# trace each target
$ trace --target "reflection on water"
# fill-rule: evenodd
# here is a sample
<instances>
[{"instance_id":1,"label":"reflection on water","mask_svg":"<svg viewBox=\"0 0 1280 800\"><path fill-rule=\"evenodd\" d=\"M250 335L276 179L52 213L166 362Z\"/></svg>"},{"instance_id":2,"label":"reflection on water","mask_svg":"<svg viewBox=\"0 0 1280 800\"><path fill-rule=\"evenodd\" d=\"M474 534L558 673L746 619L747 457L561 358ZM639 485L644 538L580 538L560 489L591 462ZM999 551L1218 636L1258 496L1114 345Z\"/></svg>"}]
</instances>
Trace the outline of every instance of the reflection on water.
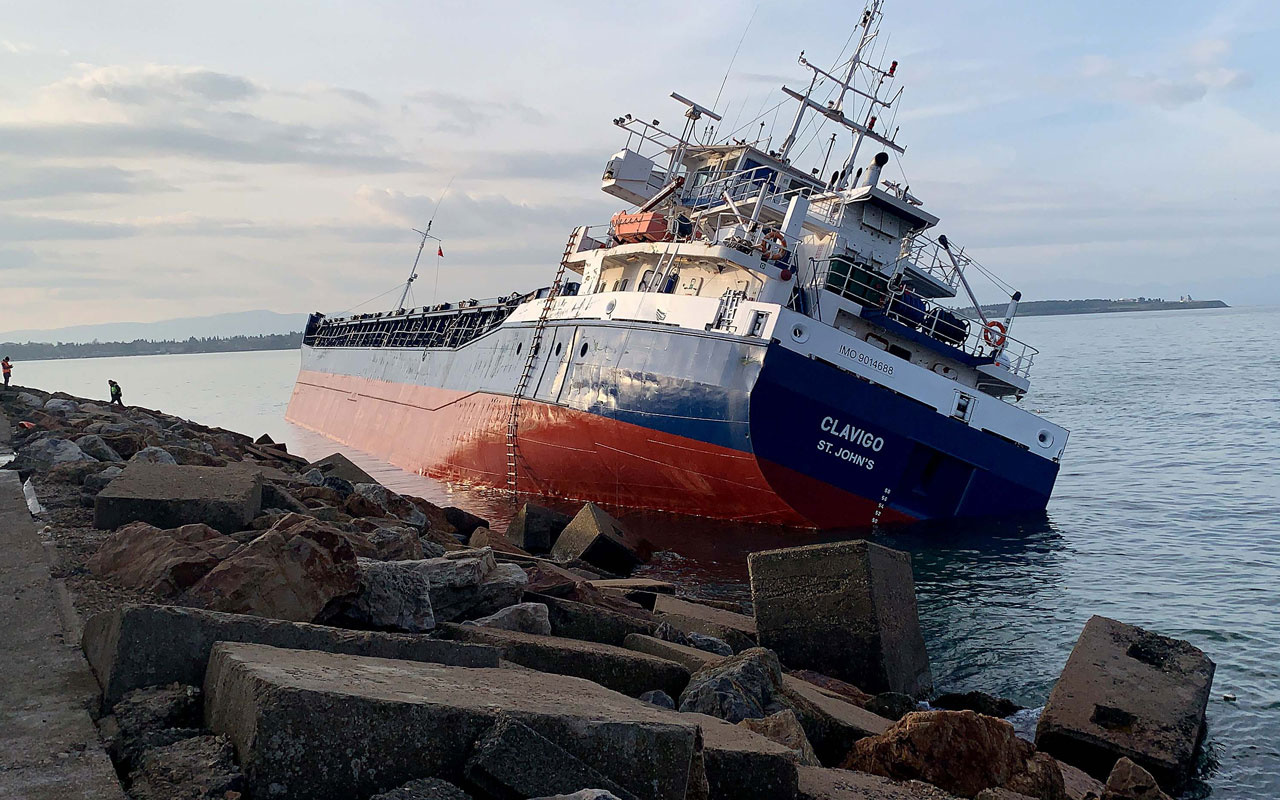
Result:
<instances>
[{"instance_id":1,"label":"reflection on water","mask_svg":"<svg viewBox=\"0 0 1280 800\"><path fill-rule=\"evenodd\" d=\"M1280 435L1280 395L1273 377L1280 372L1280 311L1276 309L1231 310L1019 319L1019 337L1042 345L1028 406L1073 430L1049 515L1031 519L921 525L873 533L877 542L912 552L921 619L939 689L982 689L1033 707L1042 705L1087 617L1100 613L1189 641L1208 652L1218 665L1209 711L1209 783L1215 797L1271 800L1280 796ZM299 361L295 352L128 358L18 364L14 379L44 388L101 397L108 376L125 386L125 399L255 435L266 432L298 453L315 458L343 448L282 421ZM711 596L746 599L746 553L825 540L840 536L630 511L622 519L662 550L641 574L673 577ZM501 493L452 488L345 451L389 488L476 511L501 531L515 508Z\"/></svg>"}]
</instances>

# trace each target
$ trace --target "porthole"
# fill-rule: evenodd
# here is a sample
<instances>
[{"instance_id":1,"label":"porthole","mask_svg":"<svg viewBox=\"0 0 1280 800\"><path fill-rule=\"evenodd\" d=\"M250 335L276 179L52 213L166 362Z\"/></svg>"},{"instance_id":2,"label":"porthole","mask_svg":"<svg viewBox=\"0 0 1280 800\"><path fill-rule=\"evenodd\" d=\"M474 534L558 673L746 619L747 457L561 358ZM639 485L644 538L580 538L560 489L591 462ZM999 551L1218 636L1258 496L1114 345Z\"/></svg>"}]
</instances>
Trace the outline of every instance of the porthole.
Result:
<instances>
[{"instance_id":1,"label":"porthole","mask_svg":"<svg viewBox=\"0 0 1280 800\"><path fill-rule=\"evenodd\" d=\"M588 344L584 342L580 348L580 357L585 357L588 351Z\"/></svg>"},{"instance_id":2,"label":"porthole","mask_svg":"<svg viewBox=\"0 0 1280 800\"><path fill-rule=\"evenodd\" d=\"M1047 448L1052 446L1054 442L1054 438L1051 432L1046 429L1041 429L1038 433L1037 440L1040 446Z\"/></svg>"},{"instance_id":3,"label":"porthole","mask_svg":"<svg viewBox=\"0 0 1280 800\"><path fill-rule=\"evenodd\" d=\"M802 324L795 324L791 332L792 337L796 342L803 343L810 337L807 330Z\"/></svg>"},{"instance_id":4,"label":"porthole","mask_svg":"<svg viewBox=\"0 0 1280 800\"><path fill-rule=\"evenodd\" d=\"M555 349L555 356L558 357L562 354L562 343L557 343Z\"/></svg>"},{"instance_id":5,"label":"porthole","mask_svg":"<svg viewBox=\"0 0 1280 800\"><path fill-rule=\"evenodd\" d=\"M522 351L522 347L523 343L522 342L518 342L516 351L518 356Z\"/></svg>"}]
</instances>

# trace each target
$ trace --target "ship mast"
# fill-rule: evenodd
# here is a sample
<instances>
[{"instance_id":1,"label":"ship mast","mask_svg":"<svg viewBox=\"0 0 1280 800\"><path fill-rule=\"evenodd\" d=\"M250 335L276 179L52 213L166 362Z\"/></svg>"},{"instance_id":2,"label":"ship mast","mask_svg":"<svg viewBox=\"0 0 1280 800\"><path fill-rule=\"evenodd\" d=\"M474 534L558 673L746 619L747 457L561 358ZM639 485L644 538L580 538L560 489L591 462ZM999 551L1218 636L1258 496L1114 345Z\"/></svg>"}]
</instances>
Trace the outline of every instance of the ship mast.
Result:
<instances>
[{"instance_id":1,"label":"ship mast","mask_svg":"<svg viewBox=\"0 0 1280 800\"><path fill-rule=\"evenodd\" d=\"M398 304L393 310L400 310L405 307L405 303L413 283L417 277L417 269L421 255L428 239L434 240L438 242L441 241L438 237L431 235L430 231L434 219L428 222L425 232L417 229L411 229L422 237L420 243L410 274L404 285L404 289Z\"/></svg>"},{"instance_id":2,"label":"ship mast","mask_svg":"<svg viewBox=\"0 0 1280 800\"><path fill-rule=\"evenodd\" d=\"M869 138L901 154L906 150L894 141L894 136L885 136L874 130L881 109L890 109L902 94L901 88L891 98L880 98L885 82L894 79L897 64L895 60L887 70L872 65L864 59L878 34L884 0L870 0L860 20L861 35L858 44L850 58L843 76L838 76L812 63L801 53L799 63L812 71L813 75L807 91L802 94L784 86L782 91L800 103L791 127L778 156L784 161L795 144L806 112L812 110L852 131L854 135L854 143L834 189L841 190L847 187L847 180L863 141ZM845 100L850 92L868 100L867 110L861 123L850 118L844 113ZM840 90L836 99L823 105L813 99L812 95L820 77L831 81ZM872 92L862 90L855 85L855 80L864 72Z\"/></svg>"}]
</instances>

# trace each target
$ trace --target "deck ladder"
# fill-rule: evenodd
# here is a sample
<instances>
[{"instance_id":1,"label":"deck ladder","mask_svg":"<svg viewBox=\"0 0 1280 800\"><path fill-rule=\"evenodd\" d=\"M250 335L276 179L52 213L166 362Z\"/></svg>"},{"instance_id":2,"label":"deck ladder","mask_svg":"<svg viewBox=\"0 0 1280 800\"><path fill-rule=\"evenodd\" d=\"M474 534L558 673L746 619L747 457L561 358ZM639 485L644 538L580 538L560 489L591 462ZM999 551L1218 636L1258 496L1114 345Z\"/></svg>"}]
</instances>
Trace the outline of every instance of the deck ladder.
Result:
<instances>
[{"instance_id":1,"label":"deck ladder","mask_svg":"<svg viewBox=\"0 0 1280 800\"><path fill-rule=\"evenodd\" d=\"M514 495L518 490L519 466L518 442L520 405L527 389L538 359L541 342L547 326L553 303L561 289L569 258L575 251L579 232L576 228L568 241L553 283L549 289L534 329L524 365L513 394L509 412L506 438L507 460L507 489Z\"/></svg>"}]
</instances>

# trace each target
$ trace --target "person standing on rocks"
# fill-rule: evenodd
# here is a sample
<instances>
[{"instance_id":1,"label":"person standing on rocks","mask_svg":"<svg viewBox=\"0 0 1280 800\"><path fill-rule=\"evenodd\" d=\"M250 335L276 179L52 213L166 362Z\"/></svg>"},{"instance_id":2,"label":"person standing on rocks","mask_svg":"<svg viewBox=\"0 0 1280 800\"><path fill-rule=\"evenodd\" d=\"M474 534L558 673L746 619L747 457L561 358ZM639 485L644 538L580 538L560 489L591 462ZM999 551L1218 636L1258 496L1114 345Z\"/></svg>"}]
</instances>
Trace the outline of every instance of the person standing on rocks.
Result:
<instances>
[{"instance_id":1,"label":"person standing on rocks","mask_svg":"<svg viewBox=\"0 0 1280 800\"><path fill-rule=\"evenodd\" d=\"M122 390L119 384L115 381L109 379L108 383L110 392L111 404L125 407L122 401Z\"/></svg>"},{"instance_id":2,"label":"person standing on rocks","mask_svg":"<svg viewBox=\"0 0 1280 800\"><path fill-rule=\"evenodd\" d=\"M12 370L12 364L9 357L5 356L1 362L0 360L0 369L2 369L4 386L8 387L10 383Z\"/></svg>"}]
</instances>

